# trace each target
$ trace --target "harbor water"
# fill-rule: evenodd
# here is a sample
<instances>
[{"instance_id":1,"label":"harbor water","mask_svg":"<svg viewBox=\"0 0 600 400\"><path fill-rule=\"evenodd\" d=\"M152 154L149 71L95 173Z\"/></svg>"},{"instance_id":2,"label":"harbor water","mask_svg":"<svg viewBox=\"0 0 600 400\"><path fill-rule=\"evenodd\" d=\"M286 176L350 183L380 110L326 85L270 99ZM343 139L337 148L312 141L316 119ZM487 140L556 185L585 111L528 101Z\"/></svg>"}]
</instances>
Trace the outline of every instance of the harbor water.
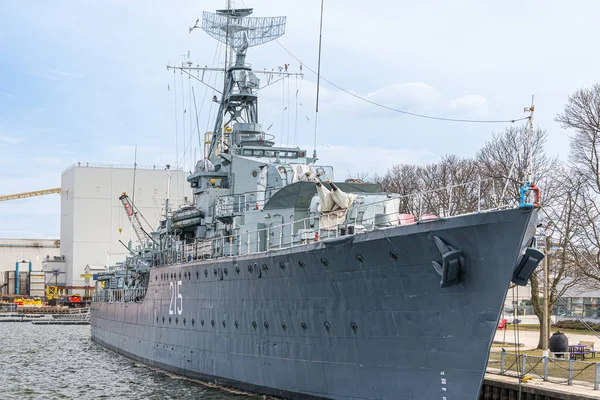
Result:
<instances>
[{"instance_id":1,"label":"harbor water","mask_svg":"<svg viewBox=\"0 0 600 400\"><path fill-rule=\"evenodd\" d=\"M185 399L220 400L235 400L252 398L259 399L264 397L233 393L222 389L209 387L198 382L167 374L143 365L103 348L91 341L89 326L34 325L29 323L0 322L0 400L47 399Z\"/></svg>"}]
</instances>

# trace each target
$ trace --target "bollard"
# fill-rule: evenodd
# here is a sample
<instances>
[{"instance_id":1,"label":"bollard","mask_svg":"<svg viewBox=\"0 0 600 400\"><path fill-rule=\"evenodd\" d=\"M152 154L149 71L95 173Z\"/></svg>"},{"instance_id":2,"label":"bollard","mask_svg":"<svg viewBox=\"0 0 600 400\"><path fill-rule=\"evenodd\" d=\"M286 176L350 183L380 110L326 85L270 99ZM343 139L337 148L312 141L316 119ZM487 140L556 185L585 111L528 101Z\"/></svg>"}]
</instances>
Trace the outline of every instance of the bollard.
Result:
<instances>
[{"instance_id":1,"label":"bollard","mask_svg":"<svg viewBox=\"0 0 600 400\"><path fill-rule=\"evenodd\" d=\"M594 390L599 390L600 382L600 363L596 363L595 366L595 373L594 386Z\"/></svg>"},{"instance_id":2,"label":"bollard","mask_svg":"<svg viewBox=\"0 0 600 400\"><path fill-rule=\"evenodd\" d=\"M544 378L543 376L544 381L547 381L548 379L548 372L549 360L548 356L545 356L544 359Z\"/></svg>"},{"instance_id":3,"label":"bollard","mask_svg":"<svg viewBox=\"0 0 600 400\"><path fill-rule=\"evenodd\" d=\"M573 367L573 359L569 359L568 379L568 385L572 385Z\"/></svg>"},{"instance_id":4,"label":"bollard","mask_svg":"<svg viewBox=\"0 0 600 400\"><path fill-rule=\"evenodd\" d=\"M501 353L501 359L500 370L500 374L502 374L504 373L505 361L505 355L506 353L504 349L503 349Z\"/></svg>"},{"instance_id":5,"label":"bollard","mask_svg":"<svg viewBox=\"0 0 600 400\"><path fill-rule=\"evenodd\" d=\"M522 354L522 361L521 376L524 376L526 371L526 354Z\"/></svg>"}]
</instances>

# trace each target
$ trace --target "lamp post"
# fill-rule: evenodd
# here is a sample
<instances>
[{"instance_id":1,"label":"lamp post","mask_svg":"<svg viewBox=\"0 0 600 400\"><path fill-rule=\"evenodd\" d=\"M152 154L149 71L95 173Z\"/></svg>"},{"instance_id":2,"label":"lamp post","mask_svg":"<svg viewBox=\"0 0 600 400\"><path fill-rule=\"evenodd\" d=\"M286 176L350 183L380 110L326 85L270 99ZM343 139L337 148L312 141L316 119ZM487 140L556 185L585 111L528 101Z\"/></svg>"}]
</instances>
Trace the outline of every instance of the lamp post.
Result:
<instances>
[{"instance_id":1,"label":"lamp post","mask_svg":"<svg viewBox=\"0 0 600 400\"><path fill-rule=\"evenodd\" d=\"M543 318L543 326L542 357L549 357L549 352L548 348L549 346L549 331L550 327L549 322L549 292L548 288L549 284L549 269L548 264L550 241L548 236L544 237L545 244L544 255L545 253L544 262L544 274L543 295L544 299Z\"/></svg>"}]
</instances>

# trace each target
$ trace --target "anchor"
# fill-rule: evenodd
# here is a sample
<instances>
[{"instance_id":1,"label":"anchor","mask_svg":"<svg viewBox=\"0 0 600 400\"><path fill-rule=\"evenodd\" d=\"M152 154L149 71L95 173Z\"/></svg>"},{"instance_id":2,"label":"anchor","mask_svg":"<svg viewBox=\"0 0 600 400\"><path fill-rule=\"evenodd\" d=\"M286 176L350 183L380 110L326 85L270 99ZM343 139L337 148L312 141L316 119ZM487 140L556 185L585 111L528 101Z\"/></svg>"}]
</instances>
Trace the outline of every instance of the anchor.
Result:
<instances>
[{"instance_id":1,"label":"anchor","mask_svg":"<svg viewBox=\"0 0 600 400\"><path fill-rule=\"evenodd\" d=\"M436 261L432 261L433 269L441 276L440 287L447 287L458 283L461 268L465 263L461 251L446 244L441 238L434 236L434 241L442 257L442 264Z\"/></svg>"}]
</instances>

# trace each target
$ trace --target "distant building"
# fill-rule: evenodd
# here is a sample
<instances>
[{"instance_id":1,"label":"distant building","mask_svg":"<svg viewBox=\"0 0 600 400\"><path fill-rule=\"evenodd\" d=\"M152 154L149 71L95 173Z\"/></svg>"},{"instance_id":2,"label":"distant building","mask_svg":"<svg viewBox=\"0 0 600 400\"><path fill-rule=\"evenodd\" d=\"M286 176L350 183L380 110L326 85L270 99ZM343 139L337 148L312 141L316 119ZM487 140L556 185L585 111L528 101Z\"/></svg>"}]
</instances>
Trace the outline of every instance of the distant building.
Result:
<instances>
[{"instance_id":1,"label":"distant building","mask_svg":"<svg viewBox=\"0 0 600 400\"><path fill-rule=\"evenodd\" d=\"M15 263L19 260L31 261L33 270L38 271L42 271L42 263L47 256L56 256L60 255L60 241L57 239L26 239L0 238L0 271L13 271L15 268Z\"/></svg>"},{"instance_id":2,"label":"distant building","mask_svg":"<svg viewBox=\"0 0 600 400\"><path fill-rule=\"evenodd\" d=\"M67 286L83 287L91 284L86 277L85 266L105 266L123 260L129 251L119 241L127 245L130 240L135 243L137 239L131 228L127 215L119 198L123 191L127 193L146 220L154 229L165 211L165 201L167 197L167 190L169 186L169 205L176 207L192 200L190 187L186 180L186 172L159 167L136 167L135 172L135 193L133 192L134 180L134 170L132 166L103 165L78 163L65 170L61 178L61 254L65 260L65 280Z\"/></svg>"},{"instance_id":3,"label":"distant building","mask_svg":"<svg viewBox=\"0 0 600 400\"><path fill-rule=\"evenodd\" d=\"M57 239L18 239L10 238L0 239L0 294L11 294L15 293L15 281L16 263L19 262L19 268L21 280L20 284L21 294L24 289L23 285L27 283L27 275L29 267L29 262L31 262L32 271L42 271L42 264L47 256L53 257L60 255L60 241Z\"/></svg>"},{"instance_id":4,"label":"distant building","mask_svg":"<svg viewBox=\"0 0 600 400\"><path fill-rule=\"evenodd\" d=\"M582 318L588 320L596 320L600 319L600 291L597 286L595 289L589 282L582 282L567 288L562 296L555 304L553 308L553 314L560 319L575 319ZM560 285L567 285L571 284L571 278L565 278ZM559 286L559 291L562 289Z\"/></svg>"}]
</instances>

